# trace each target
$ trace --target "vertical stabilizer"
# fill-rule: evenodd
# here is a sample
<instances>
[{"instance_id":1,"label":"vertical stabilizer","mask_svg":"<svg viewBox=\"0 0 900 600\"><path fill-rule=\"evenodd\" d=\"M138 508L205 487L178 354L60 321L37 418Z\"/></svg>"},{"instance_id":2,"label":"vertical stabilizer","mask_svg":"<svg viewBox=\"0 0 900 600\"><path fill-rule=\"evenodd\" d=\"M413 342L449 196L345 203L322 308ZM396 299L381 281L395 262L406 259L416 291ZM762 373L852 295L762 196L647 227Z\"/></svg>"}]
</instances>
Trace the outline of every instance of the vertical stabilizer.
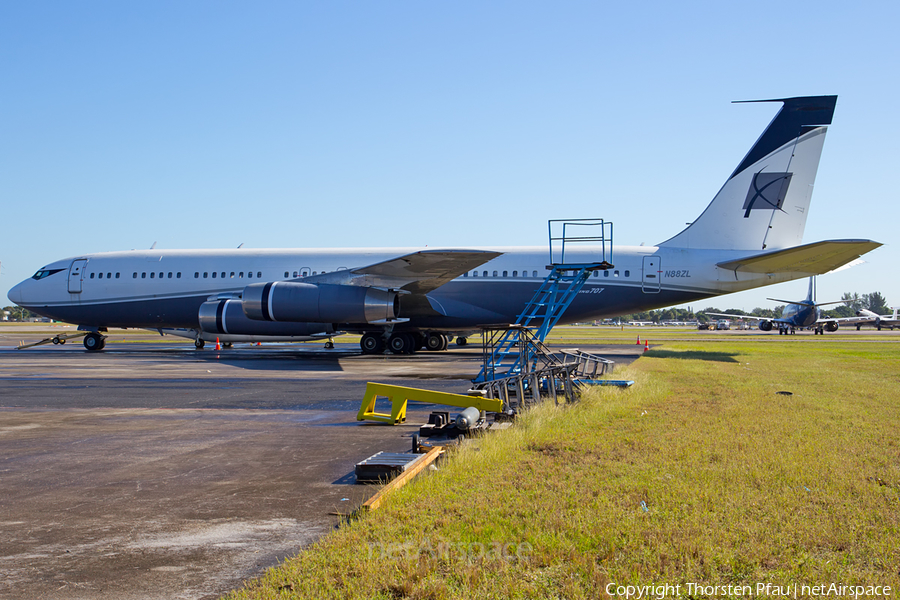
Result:
<instances>
[{"instance_id":1,"label":"vertical stabilizer","mask_svg":"<svg viewBox=\"0 0 900 600\"><path fill-rule=\"evenodd\" d=\"M757 101L762 102L783 102L782 108L735 170L703 213L684 231L659 245L664 246L705 249L754 250L769 250L789 247L801 244L816 174L827 128L832 120L837 96L820 96Z\"/></svg>"}]
</instances>

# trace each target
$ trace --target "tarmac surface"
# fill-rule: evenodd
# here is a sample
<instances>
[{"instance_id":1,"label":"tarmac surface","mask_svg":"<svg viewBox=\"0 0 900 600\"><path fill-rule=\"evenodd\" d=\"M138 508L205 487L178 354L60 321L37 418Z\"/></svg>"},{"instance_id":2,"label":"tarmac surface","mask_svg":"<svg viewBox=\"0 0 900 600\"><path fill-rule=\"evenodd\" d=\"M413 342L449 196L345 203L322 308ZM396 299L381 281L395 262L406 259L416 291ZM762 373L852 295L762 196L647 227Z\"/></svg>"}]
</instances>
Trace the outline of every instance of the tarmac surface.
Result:
<instances>
[{"instance_id":1,"label":"tarmac surface","mask_svg":"<svg viewBox=\"0 0 900 600\"><path fill-rule=\"evenodd\" d=\"M355 342L324 351L321 343L195 350L190 342L131 332L114 334L101 353L87 353L78 339L63 345L14 350L22 337L32 342L48 336L0 327L0 598L91 599L216 598L317 540L378 489L354 483L353 465L379 451L402 452L411 448L411 439L434 406L410 403L407 424L390 426L355 421L367 380L463 394L481 365L480 345L408 356L362 356ZM634 347L584 348L625 364L640 355Z\"/></svg>"}]
</instances>

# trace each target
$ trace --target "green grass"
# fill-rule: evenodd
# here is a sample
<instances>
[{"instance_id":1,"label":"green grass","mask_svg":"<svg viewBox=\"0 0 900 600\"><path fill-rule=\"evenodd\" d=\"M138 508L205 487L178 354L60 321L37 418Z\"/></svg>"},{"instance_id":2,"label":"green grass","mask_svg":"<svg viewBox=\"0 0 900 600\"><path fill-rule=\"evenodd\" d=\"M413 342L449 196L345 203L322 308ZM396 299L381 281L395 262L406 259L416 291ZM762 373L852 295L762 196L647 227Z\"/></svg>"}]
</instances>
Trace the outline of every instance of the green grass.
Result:
<instances>
[{"instance_id":1,"label":"green grass","mask_svg":"<svg viewBox=\"0 0 900 600\"><path fill-rule=\"evenodd\" d=\"M615 376L637 381L631 390L597 388L573 406L542 405L527 413L512 430L479 439L455 454L438 472L422 477L390 498L381 510L346 525L228 598L599 598L607 583L810 584L825 582L900 586L900 412L896 392L900 387L900 343L797 344L787 340L746 341L731 338L712 347L701 341L667 343Z\"/></svg>"}]
</instances>

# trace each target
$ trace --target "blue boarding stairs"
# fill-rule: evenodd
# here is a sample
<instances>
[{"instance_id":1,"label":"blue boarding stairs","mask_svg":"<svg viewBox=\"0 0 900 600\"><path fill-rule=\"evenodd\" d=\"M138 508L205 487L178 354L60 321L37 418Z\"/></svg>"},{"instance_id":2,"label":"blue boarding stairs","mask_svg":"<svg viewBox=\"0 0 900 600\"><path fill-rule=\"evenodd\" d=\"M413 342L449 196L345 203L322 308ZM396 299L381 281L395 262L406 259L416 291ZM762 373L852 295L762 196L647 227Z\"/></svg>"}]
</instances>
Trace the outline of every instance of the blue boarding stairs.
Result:
<instances>
[{"instance_id":1,"label":"blue boarding stairs","mask_svg":"<svg viewBox=\"0 0 900 600\"><path fill-rule=\"evenodd\" d=\"M484 327L484 348L482 369L473 381L477 384L501 378L533 372L541 361L548 366L557 366L563 364L544 344L545 338L562 317L594 271L612 269L612 224L601 219L580 219L576 220L552 220L548 222L550 236L550 257L549 274L518 316L515 323L507 327ZM600 242L600 261L587 263L565 263L566 243ZM590 235L578 235L572 230L581 227L591 227ZM560 261L554 262L557 247ZM554 230L561 230L562 235L554 236Z\"/></svg>"}]
</instances>

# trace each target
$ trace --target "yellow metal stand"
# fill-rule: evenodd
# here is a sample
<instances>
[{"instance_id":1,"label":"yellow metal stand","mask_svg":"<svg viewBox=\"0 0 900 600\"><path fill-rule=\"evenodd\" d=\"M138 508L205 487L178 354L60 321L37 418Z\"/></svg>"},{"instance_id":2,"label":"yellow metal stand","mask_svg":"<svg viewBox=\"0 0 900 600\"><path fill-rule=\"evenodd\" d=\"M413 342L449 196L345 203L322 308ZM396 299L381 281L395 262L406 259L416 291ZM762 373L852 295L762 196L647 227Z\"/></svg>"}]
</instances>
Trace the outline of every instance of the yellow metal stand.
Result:
<instances>
[{"instance_id":1,"label":"yellow metal stand","mask_svg":"<svg viewBox=\"0 0 900 600\"><path fill-rule=\"evenodd\" d=\"M433 391L378 383L368 382L360 410L357 416L358 421L369 420L393 424L403 423L406 419L407 404L409 400L427 403L456 406L464 408L473 407L483 411L492 412L502 412L502 400ZM386 397L392 404L391 414L375 412L375 405L377 397Z\"/></svg>"}]
</instances>

